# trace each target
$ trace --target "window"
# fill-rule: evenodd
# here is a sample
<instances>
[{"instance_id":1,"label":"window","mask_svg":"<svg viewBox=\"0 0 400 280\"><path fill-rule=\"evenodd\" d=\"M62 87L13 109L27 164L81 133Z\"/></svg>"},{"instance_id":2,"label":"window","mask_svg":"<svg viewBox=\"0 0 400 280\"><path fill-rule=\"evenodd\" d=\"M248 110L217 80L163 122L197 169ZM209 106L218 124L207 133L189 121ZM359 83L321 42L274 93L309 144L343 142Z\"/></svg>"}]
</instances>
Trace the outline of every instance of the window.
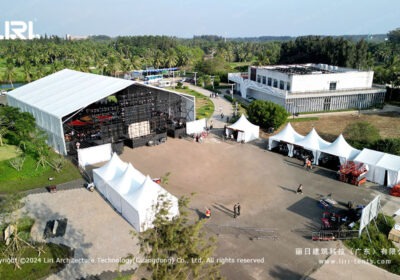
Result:
<instances>
[{"instance_id":1,"label":"window","mask_svg":"<svg viewBox=\"0 0 400 280\"><path fill-rule=\"evenodd\" d=\"M259 75L257 75L257 83L261 83L261 76Z\"/></svg>"},{"instance_id":2,"label":"window","mask_svg":"<svg viewBox=\"0 0 400 280\"><path fill-rule=\"evenodd\" d=\"M265 84L266 84L266 76L263 76L262 79L262 83Z\"/></svg>"},{"instance_id":3,"label":"window","mask_svg":"<svg viewBox=\"0 0 400 280\"><path fill-rule=\"evenodd\" d=\"M291 89L291 85L290 82L287 82L286 89L288 91L292 90Z\"/></svg>"},{"instance_id":4,"label":"window","mask_svg":"<svg viewBox=\"0 0 400 280\"><path fill-rule=\"evenodd\" d=\"M338 84L335 82L330 82L329 90L336 90L336 86Z\"/></svg>"},{"instance_id":5,"label":"window","mask_svg":"<svg viewBox=\"0 0 400 280\"><path fill-rule=\"evenodd\" d=\"M283 90L284 88L284 81L280 81L279 88Z\"/></svg>"},{"instance_id":6,"label":"window","mask_svg":"<svg viewBox=\"0 0 400 280\"><path fill-rule=\"evenodd\" d=\"M275 79L273 81L273 87L277 88L278 86L278 81L279 80Z\"/></svg>"},{"instance_id":7,"label":"window","mask_svg":"<svg viewBox=\"0 0 400 280\"><path fill-rule=\"evenodd\" d=\"M272 86L272 78L269 77L268 80L268 84L266 85L271 86Z\"/></svg>"}]
</instances>

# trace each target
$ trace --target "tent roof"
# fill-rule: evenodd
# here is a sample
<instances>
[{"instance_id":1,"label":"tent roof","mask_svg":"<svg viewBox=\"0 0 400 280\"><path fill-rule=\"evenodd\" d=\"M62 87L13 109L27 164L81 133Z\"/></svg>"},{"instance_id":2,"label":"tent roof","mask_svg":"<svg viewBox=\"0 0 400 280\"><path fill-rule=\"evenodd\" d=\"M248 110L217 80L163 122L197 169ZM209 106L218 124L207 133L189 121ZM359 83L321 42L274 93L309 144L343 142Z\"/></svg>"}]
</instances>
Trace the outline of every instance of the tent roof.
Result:
<instances>
[{"instance_id":1,"label":"tent roof","mask_svg":"<svg viewBox=\"0 0 400 280\"><path fill-rule=\"evenodd\" d=\"M123 174L122 175L117 177L110 182L110 185L115 189L121 194L126 194L132 191L136 190L142 185L144 180L145 180L145 176L137 170L129 163L126 168Z\"/></svg>"},{"instance_id":2,"label":"tent roof","mask_svg":"<svg viewBox=\"0 0 400 280\"><path fill-rule=\"evenodd\" d=\"M128 80L81 72L68 69L65 69L18 88L8 93L8 97L13 98L33 107L35 107L59 118L61 118L79 109L87 106L134 84L135 82Z\"/></svg>"},{"instance_id":3,"label":"tent roof","mask_svg":"<svg viewBox=\"0 0 400 280\"><path fill-rule=\"evenodd\" d=\"M377 151L364 148L357 156L354 160L355 161L364 163L370 165L377 165L377 164L384 155L384 153L382 152Z\"/></svg>"},{"instance_id":4,"label":"tent roof","mask_svg":"<svg viewBox=\"0 0 400 280\"><path fill-rule=\"evenodd\" d=\"M255 125L248 121L244 114L242 114L240 118L233 124L227 127L234 130L245 131L249 128L252 127L257 127L259 126Z\"/></svg>"},{"instance_id":5,"label":"tent roof","mask_svg":"<svg viewBox=\"0 0 400 280\"><path fill-rule=\"evenodd\" d=\"M347 143L342 134L340 134L335 141L325 148L321 149L322 152L340 157L343 157L347 159L352 159L357 156L357 155L360 151L354 148Z\"/></svg>"},{"instance_id":6,"label":"tent roof","mask_svg":"<svg viewBox=\"0 0 400 280\"><path fill-rule=\"evenodd\" d=\"M275 135L269 138L278 141L282 141L294 144L295 143L303 139L304 137L305 136L301 135L294 130L290 123L288 123L285 127L285 128Z\"/></svg>"},{"instance_id":7,"label":"tent roof","mask_svg":"<svg viewBox=\"0 0 400 280\"><path fill-rule=\"evenodd\" d=\"M384 154L380 160L378 161L377 166L381 167L385 169L396 171L400 171L400 157L395 155L389 154Z\"/></svg>"},{"instance_id":8,"label":"tent roof","mask_svg":"<svg viewBox=\"0 0 400 280\"><path fill-rule=\"evenodd\" d=\"M328 147L331 143L326 141L320 137L314 128L303 138L303 139L295 143L295 144L303 147L307 149L314 150L320 150L320 149Z\"/></svg>"},{"instance_id":9,"label":"tent roof","mask_svg":"<svg viewBox=\"0 0 400 280\"><path fill-rule=\"evenodd\" d=\"M116 153L113 153L113 154L111 158L106 164L99 168L94 169L93 172L95 172L105 179L107 180L111 180L117 175L119 176L123 174L124 170L126 170L128 164L122 161Z\"/></svg>"}]
</instances>

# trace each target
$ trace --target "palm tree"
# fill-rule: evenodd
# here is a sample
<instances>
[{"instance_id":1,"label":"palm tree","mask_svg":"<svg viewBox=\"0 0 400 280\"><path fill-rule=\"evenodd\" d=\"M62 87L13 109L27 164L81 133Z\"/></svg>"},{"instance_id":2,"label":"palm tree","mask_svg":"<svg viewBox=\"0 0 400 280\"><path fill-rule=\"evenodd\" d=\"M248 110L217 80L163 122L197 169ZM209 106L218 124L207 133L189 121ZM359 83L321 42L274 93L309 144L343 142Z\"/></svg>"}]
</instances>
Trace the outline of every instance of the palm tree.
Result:
<instances>
[{"instance_id":1,"label":"palm tree","mask_svg":"<svg viewBox=\"0 0 400 280\"><path fill-rule=\"evenodd\" d=\"M176 52L173 48L169 48L171 49L168 49L166 54L165 61L165 65L169 68L176 66L178 59Z\"/></svg>"},{"instance_id":2,"label":"palm tree","mask_svg":"<svg viewBox=\"0 0 400 280\"><path fill-rule=\"evenodd\" d=\"M32 71L31 64L29 62L25 62L23 65L23 72L25 76L26 81L31 82L32 78Z\"/></svg>"},{"instance_id":3,"label":"palm tree","mask_svg":"<svg viewBox=\"0 0 400 280\"><path fill-rule=\"evenodd\" d=\"M11 85L12 88L14 88L13 86L13 82L15 78L16 74L14 65L10 63L8 64L7 65L4 74L4 80L8 81Z\"/></svg>"}]
</instances>

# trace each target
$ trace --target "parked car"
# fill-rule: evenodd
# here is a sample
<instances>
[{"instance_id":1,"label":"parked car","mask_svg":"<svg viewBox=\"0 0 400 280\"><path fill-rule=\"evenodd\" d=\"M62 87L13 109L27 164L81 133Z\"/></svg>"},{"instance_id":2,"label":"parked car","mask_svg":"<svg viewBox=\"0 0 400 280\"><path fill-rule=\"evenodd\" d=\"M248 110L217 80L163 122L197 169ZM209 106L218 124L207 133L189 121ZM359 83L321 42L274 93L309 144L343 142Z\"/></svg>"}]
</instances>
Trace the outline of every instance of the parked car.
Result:
<instances>
[{"instance_id":1,"label":"parked car","mask_svg":"<svg viewBox=\"0 0 400 280\"><path fill-rule=\"evenodd\" d=\"M1 90L0 92L0 96L5 95L6 95L7 91L5 90Z\"/></svg>"}]
</instances>

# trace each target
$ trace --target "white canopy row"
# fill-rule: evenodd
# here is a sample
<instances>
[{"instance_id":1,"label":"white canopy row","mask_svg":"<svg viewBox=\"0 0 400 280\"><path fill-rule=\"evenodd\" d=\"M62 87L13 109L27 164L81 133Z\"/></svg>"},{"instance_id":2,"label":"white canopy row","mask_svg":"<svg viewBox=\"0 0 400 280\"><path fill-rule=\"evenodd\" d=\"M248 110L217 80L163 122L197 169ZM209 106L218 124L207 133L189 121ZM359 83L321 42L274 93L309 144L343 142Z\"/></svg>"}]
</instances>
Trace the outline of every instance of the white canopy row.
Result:
<instances>
[{"instance_id":1,"label":"white canopy row","mask_svg":"<svg viewBox=\"0 0 400 280\"><path fill-rule=\"evenodd\" d=\"M157 205L162 204L158 202L165 202L169 204L169 209L168 218L172 218L179 215L178 203L178 199L152 180L149 176L144 175L130 164L123 162L115 152L111 159L103 166L93 170L93 174L94 184L100 192L123 217L139 232L140 232L152 227L154 219L158 211Z\"/></svg>"},{"instance_id":2,"label":"white canopy row","mask_svg":"<svg viewBox=\"0 0 400 280\"><path fill-rule=\"evenodd\" d=\"M369 171L366 176L368 180L382 185L386 183L389 187L400 183L400 157L393 155L367 149L359 150L354 148L346 142L346 141L341 133L335 141L331 143L326 141L320 137L314 128L305 136L298 133L294 130L290 123L288 123L285 128L274 136L269 137L269 151L280 144L279 143L285 143L288 147L288 156L293 157L294 146L299 146L312 152L314 157L314 164L318 164L318 161L322 153L333 155L339 157L340 163L342 164L349 160L353 160L359 163L363 163L368 165Z\"/></svg>"}]
</instances>

